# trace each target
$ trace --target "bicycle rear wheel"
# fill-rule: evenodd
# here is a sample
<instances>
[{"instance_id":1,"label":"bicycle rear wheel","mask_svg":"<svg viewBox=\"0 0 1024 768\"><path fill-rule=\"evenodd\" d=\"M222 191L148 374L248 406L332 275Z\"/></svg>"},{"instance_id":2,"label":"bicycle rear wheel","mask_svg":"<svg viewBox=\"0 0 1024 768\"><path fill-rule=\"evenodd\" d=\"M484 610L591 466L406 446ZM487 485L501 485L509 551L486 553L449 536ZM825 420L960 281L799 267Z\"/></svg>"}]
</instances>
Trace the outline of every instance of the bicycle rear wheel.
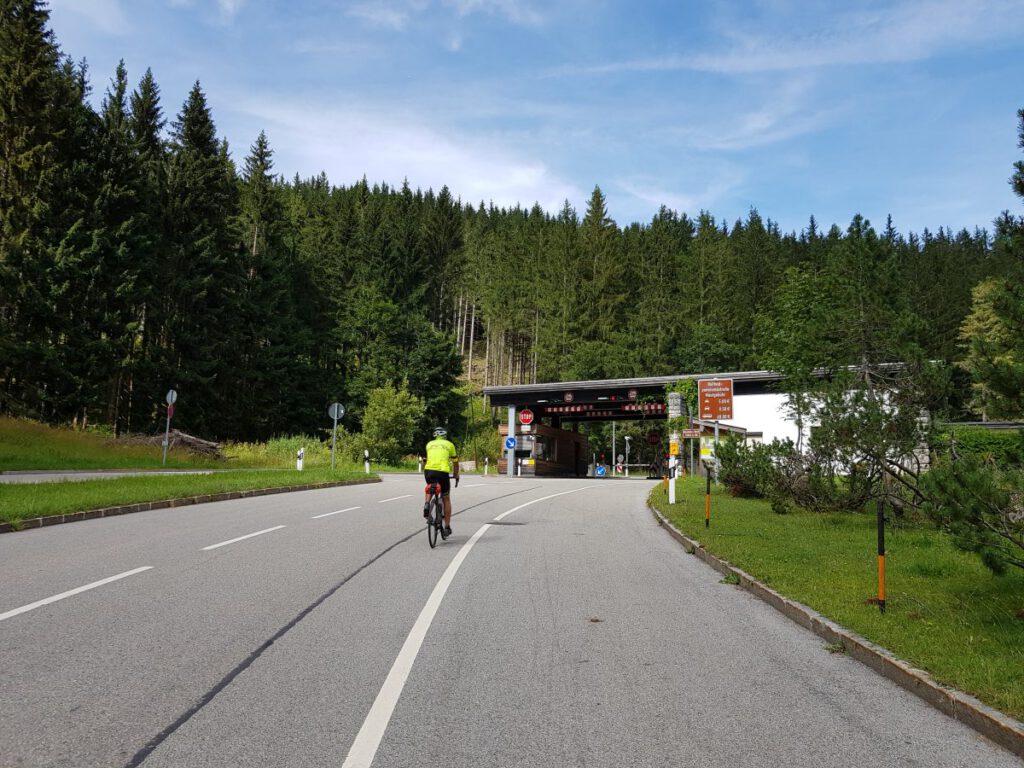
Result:
<instances>
[{"instance_id":1,"label":"bicycle rear wheel","mask_svg":"<svg viewBox=\"0 0 1024 768\"><path fill-rule=\"evenodd\" d=\"M435 547L437 542L438 534L443 523L443 513L436 497L433 497L430 502L428 521L427 527L428 541L431 548Z\"/></svg>"}]
</instances>

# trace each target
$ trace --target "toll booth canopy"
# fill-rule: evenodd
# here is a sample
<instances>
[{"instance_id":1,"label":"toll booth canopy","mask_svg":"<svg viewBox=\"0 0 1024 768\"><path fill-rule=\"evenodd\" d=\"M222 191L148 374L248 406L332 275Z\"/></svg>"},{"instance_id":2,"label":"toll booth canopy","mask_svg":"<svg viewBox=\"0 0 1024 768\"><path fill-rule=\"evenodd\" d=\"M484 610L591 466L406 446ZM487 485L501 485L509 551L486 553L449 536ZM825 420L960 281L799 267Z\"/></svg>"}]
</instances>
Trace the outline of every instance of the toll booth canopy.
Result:
<instances>
[{"instance_id":1,"label":"toll booth canopy","mask_svg":"<svg viewBox=\"0 0 1024 768\"><path fill-rule=\"evenodd\" d=\"M623 379L541 383L484 387L484 394L489 397L491 407L515 409L514 427L516 470L522 474L584 476L589 462L586 438L577 432L579 423L599 421L630 420L664 421L667 417L666 386L687 379L733 379L734 394L761 394L783 377L768 370ZM508 420L503 418L501 429L503 442L508 438ZM504 448L498 471L507 472ZM519 416L524 411L531 417L524 424ZM744 431L727 425L728 431Z\"/></svg>"}]
</instances>

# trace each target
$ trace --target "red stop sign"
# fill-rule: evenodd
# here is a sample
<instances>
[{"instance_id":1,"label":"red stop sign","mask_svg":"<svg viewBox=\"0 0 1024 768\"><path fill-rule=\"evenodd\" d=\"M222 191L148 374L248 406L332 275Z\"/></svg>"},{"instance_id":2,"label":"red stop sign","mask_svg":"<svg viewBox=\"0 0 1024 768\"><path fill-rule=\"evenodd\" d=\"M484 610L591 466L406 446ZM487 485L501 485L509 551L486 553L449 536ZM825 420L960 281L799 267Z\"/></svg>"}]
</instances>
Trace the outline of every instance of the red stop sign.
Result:
<instances>
[{"instance_id":1,"label":"red stop sign","mask_svg":"<svg viewBox=\"0 0 1024 768\"><path fill-rule=\"evenodd\" d=\"M532 423L534 419L534 414L529 408L525 408L519 412L519 420L521 424L528 425Z\"/></svg>"},{"instance_id":2,"label":"red stop sign","mask_svg":"<svg viewBox=\"0 0 1024 768\"><path fill-rule=\"evenodd\" d=\"M661 441L661 437L660 433L653 431L649 431L646 437L647 443L651 445L658 445Z\"/></svg>"}]
</instances>

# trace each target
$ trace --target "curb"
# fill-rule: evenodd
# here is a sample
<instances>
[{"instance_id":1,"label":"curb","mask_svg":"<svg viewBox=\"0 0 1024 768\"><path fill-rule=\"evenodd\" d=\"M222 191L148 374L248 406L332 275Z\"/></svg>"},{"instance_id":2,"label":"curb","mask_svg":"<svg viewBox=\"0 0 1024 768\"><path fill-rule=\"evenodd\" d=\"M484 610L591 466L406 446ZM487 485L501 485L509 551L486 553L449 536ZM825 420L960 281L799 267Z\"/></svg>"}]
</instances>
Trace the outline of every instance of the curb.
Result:
<instances>
[{"instance_id":1,"label":"curb","mask_svg":"<svg viewBox=\"0 0 1024 768\"><path fill-rule=\"evenodd\" d=\"M0 534L10 533L55 525L153 510L186 506L197 504L246 498L284 493L381 482L380 478L374 478L301 485L297 486L285 486L241 491L227 492L138 503L23 520L16 523L0 523Z\"/></svg>"},{"instance_id":2,"label":"curb","mask_svg":"<svg viewBox=\"0 0 1024 768\"><path fill-rule=\"evenodd\" d=\"M723 575L732 575L739 579L739 586L831 644L841 644L848 655L915 695L945 714L961 722L1019 757L1024 757L1024 724L963 692L940 685L924 672L899 659L887 650L844 628L805 605L785 597L727 561L708 553L700 542L681 533L648 501L648 507L656 517L660 526L690 554L694 555Z\"/></svg>"}]
</instances>

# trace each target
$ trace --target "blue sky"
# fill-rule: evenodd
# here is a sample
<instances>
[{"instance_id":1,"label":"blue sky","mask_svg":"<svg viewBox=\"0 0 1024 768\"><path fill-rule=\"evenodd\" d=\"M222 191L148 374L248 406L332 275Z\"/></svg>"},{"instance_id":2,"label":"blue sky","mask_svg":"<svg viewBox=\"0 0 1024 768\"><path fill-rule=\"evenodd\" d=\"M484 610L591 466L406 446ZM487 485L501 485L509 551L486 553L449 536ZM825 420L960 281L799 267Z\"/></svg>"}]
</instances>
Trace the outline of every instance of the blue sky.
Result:
<instances>
[{"instance_id":1,"label":"blue sky","mask_svg":"<svg viewBox=\"0 0 1024 768\"><path fill-rule=\"evenodd\" d=\"M880 228L890 212L900 232L986 227L1001 210L1024 208L1007 183L1018 149L1016 110L1024 106L1024 0L898 0L894 2L847 2L830 11L824 3L771 0L700 2L481 0L51 0L51 23L64 53L88 61L98 103L120 58L125 59L132 85L151 66L169 119L178 112L194 80L200 79L218 127L239 163L261 129L267 131L279 174L309 176L325 171L334 184L349 185L360 178L437 189L446 184L463 202L534 203L554 212L566 198L582 214L594 184L602 186L612 217L621 225L649 221L662 204L694 216L702 209L731 222L755 208L790 232L802 230L813 213L821 224L846 224L859 211Z\"/></svg>"}]
</instances>

